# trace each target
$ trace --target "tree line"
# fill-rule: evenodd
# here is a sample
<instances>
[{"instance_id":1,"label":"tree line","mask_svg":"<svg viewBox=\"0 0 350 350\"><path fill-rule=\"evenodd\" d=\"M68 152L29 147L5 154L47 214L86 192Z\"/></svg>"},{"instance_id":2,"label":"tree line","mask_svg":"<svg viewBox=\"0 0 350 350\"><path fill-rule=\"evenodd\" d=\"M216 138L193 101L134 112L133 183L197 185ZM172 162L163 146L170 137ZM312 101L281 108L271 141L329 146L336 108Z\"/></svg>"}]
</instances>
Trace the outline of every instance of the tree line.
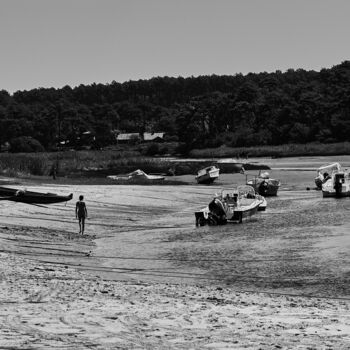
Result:
<instances>
[{"instance_id":1,"label":"tree line","mask_svg":"<svg viewBox=\"0 0 350 350\"><path fill-rule=\"evenodd\" d=\"M31 140L33 150L55 150L60 141L70 140L72 147L76 147L81 135L86 131L91 131L95 136L96 147L103 147L116 141L111 130L123 132L165 132L169 140L177 141L182 144L184 152L194 148L217 147L223 145L234 147L318 142L325 143L340 142L349 140L350 130L350 61L345 61L338 65L317 71L296 70L242 74L219 76L215 75L194 77L157 77L150 79L119 83L82 85L72 88L68 86L59 89L51 88L39 88L26 91L17 91L11 95L5 90L0 91L0 144L10 143L13 151L20 150L20 140Z\"/></svg>"}]
</instances>

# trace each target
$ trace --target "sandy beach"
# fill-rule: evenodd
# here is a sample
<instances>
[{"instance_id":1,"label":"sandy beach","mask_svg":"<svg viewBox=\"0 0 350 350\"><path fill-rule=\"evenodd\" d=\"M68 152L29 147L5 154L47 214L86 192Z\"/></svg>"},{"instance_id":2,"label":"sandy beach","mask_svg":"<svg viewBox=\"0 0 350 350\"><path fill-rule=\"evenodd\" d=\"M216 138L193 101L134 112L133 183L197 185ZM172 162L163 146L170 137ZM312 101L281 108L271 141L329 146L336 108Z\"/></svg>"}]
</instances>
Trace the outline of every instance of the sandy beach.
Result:
<instances>
[{"instance_id":1,"label":"sandy beach","mask_svg":"<svg viewBox=\"0 0 350 350\"><path fill-rule=\"evenodd\" d=\"M137 283L108 281L79 272L68 267L47 264L43 265L10 255L2 253L0 257L1 261L1 298L0 331L1 349L202 349L348 349L350 342L350 323L349 300L299 297L274 294L237 292L229 288L179 285L159 283Z\"/></svg>"},{"instance_id":2,"label":"sandy beach","mask_svg":"<svg viewBox=\"0 0 350 350\"><path fill-rule=\"evenodd\" d=\"M267 211L240 225L195 228L193 211L206 204L211 196L223 186L244 182L244 175L224 175L214 186L199 186L191 182L182 186L149 186L83 185L60 182L43 184L25 183L26 187L44 192L74 193L74 200L67 203L43 207L1 201L0 250L0 349L350 349L350 237L349 199L342 200L322 199L319 192L305 189L312 184L314 173L309 170L280 170L277 165L271 173L283 181L278 197L269 199ZM89 213L85 236L77 236L78 226L74 216L75 201L79 194L85 195ZM293 167L301 165L295 161Z\"/></svg>"}]
</instances>

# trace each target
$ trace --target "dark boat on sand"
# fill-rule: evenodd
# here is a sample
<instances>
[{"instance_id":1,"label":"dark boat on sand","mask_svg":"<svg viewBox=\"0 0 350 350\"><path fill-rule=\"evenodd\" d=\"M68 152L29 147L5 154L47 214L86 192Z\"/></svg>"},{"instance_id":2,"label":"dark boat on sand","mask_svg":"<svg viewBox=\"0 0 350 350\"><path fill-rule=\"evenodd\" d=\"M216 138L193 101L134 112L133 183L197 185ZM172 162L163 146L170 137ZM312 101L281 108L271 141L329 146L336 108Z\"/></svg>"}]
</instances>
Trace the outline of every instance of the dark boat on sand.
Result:
<instances>
[{"instance_id":1,"label":"dark boat on sand","mask_svg":"<svg viewBox=\"0 0 350 350\"><path fill-rule=\"evenodd\" d=\"M256 176L253 177L255 178L248 179L248 175L246 178L246 184L252 186L255 190L258 193L263 196L277 196L277 193L279 188L281 184L280 180L278 180L270 178L270 176L268 172L263 172Z\"/></svg>"},{"instance_id":2,"label":"dark boat on sand","mask_svg":"<svg viewBox=\"0 0 350 350\"><path fill-rule=\"evenodd\" d=\"M55 203L66 202L72 199L73 195L72 193L66 196L59 195L52 193L43 193L18 189L4 187L0 187L0 200L7 200L16 202L20 202L30 204L51 204Z\"/></svg>"}]
</instances>

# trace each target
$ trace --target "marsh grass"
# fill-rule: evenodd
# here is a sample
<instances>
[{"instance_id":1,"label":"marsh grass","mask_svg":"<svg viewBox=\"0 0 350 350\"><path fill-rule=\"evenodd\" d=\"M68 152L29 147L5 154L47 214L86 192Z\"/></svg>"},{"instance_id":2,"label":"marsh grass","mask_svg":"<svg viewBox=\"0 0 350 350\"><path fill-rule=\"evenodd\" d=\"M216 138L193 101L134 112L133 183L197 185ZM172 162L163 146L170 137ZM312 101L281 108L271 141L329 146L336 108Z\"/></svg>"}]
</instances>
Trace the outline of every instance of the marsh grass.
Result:
<instances>
[{"instance_id":1,"label":"marsh grass","mask_svg":"<svg viewBox=\"0 0 350 350\"><path fill-rule=\"evenodd\" d=\"M135 152L131 152L106 150L107 151L73 151L50 153L34 153L22 154L0 153L0 174L10 177L20 177L33 175L40 176L50 176L53 168L56 167L56 175L62 177L105 177L109 175L115 175L126 174L138 169L140 169L149 174L178 175L196 174L202 168L216 163L211 160L178 162L174 162L163 158L147 157L138 155L138 157ZM227 166L222 169L222 173L235 171Z\"/></svg>"},{"instance_id":2,"label":"marsh grass","mask_svg":"<svg viewBox=\"0 0 350 350\"><path fill-rule=\"evenodd\" d=\"M250 157L282 157L305 156L310 156L345 155L350 154L350 142L341 142L343 143L325 144L318 143L304 144L288 144L276 146L267 146L245 147L231 148L233 147L222 146L218 148L195 149L190 152L190 157L203 158L222 158L227 157L244 158L246 159Z\"/></svg>"},{"instance_id":3,"label":"marsh grass","mask_svg":"<svg viewBox=\"0 0 350 350\"><path fill-rule=\"evenodd\" d=\"M18 153L14 154L10 153L0 153L0 174L11 177L18 177L30 175L49 176L54 165L58 176L82 175L93 176L101 176L127 173L137 169L141 169L147 173L168 173L169 169L174 164L169 161L151 157L137 156L137 152L121 152L108 150L106 151L73 151L50 153Z\"/></svg>"},{"instance_id":4,"label":"marsh grass","mask_svg":"<svg viewBox=\"0 0 350 350\"><path fill-rule=\"evenodd\" d=\"M49 158L46 153L26 154L15 154L5 153L0 155L0 173L7 176L12 177L24 175L44 175L49 172L50 168Z\"/></svg>"},{"instance_id":5,"label":"marsh grass","mask_svg":"<svg viewBox=\"0 0 350 350\"><path fill-rule=\"evenodd\" d=\"M163 158L141 156L139 152L133 150L71 151L48 153L0 153L0 174L11 177L18 177L34 175L39 176L47 176L51 175L51 171L55 166L57 176L74 177L104 177L108 175L114 175L127 174L139 168L149 174L181 175L196 174L200 169L215 163L213 158L228 157L234 157L238 154L241 155L245 153L250 156L278 156L296 154L304 155L317 150L318 154L327 154L326 151L330 152L329 145L318 145L315 149L308 145L288 145L276 147L237 148L220 147L216 149L194 150L190 153L192 157L203 158L203 161L182 161L176 162ZM332 152L340 152L348 147L350 153L350 143L331 145ZM221 169L222 173L235 171L234 164L232 169L227 165ZM248 160L245 160L245 165L246 170L250 170ZM262 169L260 165L256 168ZM252 167L257 166L251 163Z\"/></svg>"}]
</instances>

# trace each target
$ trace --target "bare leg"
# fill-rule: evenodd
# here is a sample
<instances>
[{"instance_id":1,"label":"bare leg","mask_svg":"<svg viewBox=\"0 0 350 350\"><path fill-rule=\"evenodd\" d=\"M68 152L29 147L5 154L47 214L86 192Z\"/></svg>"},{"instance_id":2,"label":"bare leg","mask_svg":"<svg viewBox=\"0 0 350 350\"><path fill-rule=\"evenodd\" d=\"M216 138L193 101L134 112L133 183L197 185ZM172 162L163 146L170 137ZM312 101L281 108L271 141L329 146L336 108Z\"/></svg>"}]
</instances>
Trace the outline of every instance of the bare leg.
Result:
<instances>
[{"instance_id":1,"label":"bare leg","mask_svg":"<svg viewBox=\"0 0 350 350\"><path fill-rule=\"evenodd\" d=\"M79 218L79 235L82 231L82 218Z\"/></svg>"},{"instance_id":2,"label":"bare leg","mask_svg":"<svg viewBox=\"0 0 350 350\"><path fill-rule=\"evenodd\" d=\"M83 217L81 221L81 230L82 236L84 234L85 224L85 218Z\"/></svg>"}]
</instances>

